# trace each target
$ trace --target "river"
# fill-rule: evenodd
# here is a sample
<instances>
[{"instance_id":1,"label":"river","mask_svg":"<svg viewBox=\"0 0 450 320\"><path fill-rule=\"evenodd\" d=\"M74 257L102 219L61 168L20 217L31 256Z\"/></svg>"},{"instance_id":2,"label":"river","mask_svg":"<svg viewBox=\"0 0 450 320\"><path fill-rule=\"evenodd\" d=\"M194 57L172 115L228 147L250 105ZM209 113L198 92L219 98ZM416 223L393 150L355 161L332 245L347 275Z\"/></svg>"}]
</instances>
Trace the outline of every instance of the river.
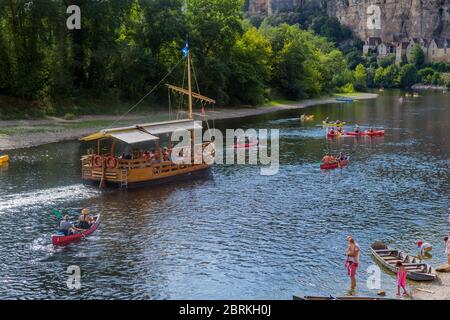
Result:
<instances>
[{"instance_id":1,"label":"river","mask_svg":"<svg viewBox=\"0 0 450 320\"><path fill-rule=\"evenodd\" d=\"M347 235L352 234L362 248L357 295L374 295L378 290L366 287L367 268L374 263L368 250L373 240L384 240L391 246L416 254L416 240L423 239L434 245L432 264L437 265L446 261L442 237L448 233L447 210L450 204L450 116L449 93L429 92L418 98L407 98L400 104L398 91L384 91L377 99L345 104L334 104L311 107L302 111L286 111L236 120L216 121L217 128L255 128L280 129L280 172L273 176L260 176L258 166L214 165L208 177L169 185L131 190L99 189L80 183L80 160L84 147L77 141L52 144L9 152L11 159L10 167L0 169L0 256L0 299L13 299L291 299L293 294L326 295L346 295L350 286L344 266ZM49 240L58 221L47 211L57 207L75 217L84 206L102 213L102 224L98 231L86 240L63 248L54 248ZM384 138L328 140L319 124L326 116L365 126L385 128L388 132ZM341 170L322 172L318 163L326 151L342 151L351 155L351 165ZM81 268L81 289L69 289L67 268L73 264ZM391 296L395 296L396 286L395 276L382 271L381 286ZM301 124L297 118L303 112L315 114L317 121Z\"/></svg>"}]
</instances>

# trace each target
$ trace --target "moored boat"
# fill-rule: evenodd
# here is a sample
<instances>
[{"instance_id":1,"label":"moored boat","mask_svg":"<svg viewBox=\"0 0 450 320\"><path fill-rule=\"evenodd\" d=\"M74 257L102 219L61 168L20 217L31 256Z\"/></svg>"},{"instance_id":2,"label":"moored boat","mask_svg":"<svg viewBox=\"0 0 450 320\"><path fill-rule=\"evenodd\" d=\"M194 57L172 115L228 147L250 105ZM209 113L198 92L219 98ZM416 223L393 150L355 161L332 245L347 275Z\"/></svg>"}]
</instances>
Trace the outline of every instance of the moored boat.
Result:
<instances>
[{"instance_id":1,"label":"moored boat","mask_svg":"<svg viewBox=\"0 0 450 320\"><path fill-rule=\"evenodd\" d=\"M3 155L1 156L0 157L0 165L3 165L9 162L9 156L7 155Z\"/></svg>"},{"instance_id":2,"label":"moored boat","mask_svg":"<svg viewBox=\"0 0 450 320\"><path fill-rule=\"evenodd\" d=\"M336 98L336 101L339 102L351 103L355 101L353 98Z\"/></svg>"},{"instance_id":3,"label":"moored boat","mask_svg":"<svg viewBox=\"0 0 450 320\"><path fill-rule=\"evenodd\" d=\"M314 120L314 117L316 116L312 115L303 115L300 117L300 121L310 121Z\"/></svg>"},{"instance_id":4,"label":"moored boat","mask_svg":"<svg viewBox=\"0 0 450 320\"><path fill-rule=\"evenodd\" d=\"M407 271L407 278L411 280L420 281L432 281L436 279L436 274L434 269L428 264L422 262L417 258L406 254L399 250L390 249L382 242L376 242L371 245L371 251L373 256L380 264L393 273L397 273L398 269L396 266L397 262L402 262L404 267Z\"/></svg>"},{"instance_id":5,"label":"moored boat","mask_svg":"<svg viewBox=\"0 0 450 320\"><path fill-rule=\"evenodd\" d=\"M66 245L79 240L85 238L90 235L95 231L96 231L98 227L100 224L100 214L94 217L95 221L90 228L80 233L78 233L66 236L62 234L56 234L51 237L53 246L54 245Z\"/></svg>"},{"instance_id":6,"label":"moored boat","mask_svg":"<svg viewBox=\"0 0 450 320\"><path fill-rule=\"evenodd\" d=\"M293 300L314 301L323 301L334 300L355 301L361 301L365 300L370 301L394 300L400 300L398 299L387 298L379 297L369 297L347 296L336 297L332 296L306 296L302 297L294 295Z\"/></svg>"}]
</instances>

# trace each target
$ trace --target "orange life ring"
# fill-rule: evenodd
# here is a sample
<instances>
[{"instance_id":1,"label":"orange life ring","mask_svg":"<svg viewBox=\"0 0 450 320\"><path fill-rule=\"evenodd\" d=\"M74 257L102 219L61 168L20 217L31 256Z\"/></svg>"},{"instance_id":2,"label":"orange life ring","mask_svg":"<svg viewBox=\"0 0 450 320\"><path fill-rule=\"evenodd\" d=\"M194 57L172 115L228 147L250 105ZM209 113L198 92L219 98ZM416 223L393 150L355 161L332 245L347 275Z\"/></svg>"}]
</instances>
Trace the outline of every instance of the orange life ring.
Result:
<instances>
[{"instance_id":1,"label":"orange life ring","mask_svg":"<svg viewBox=\"0 0 450 320\"><path fill-rule=\"evenodd\" d=\"M103 157L99 155L95 155L92 159L92 163L93 167L102 167L103 165Z\"/></svg>"},{"instance_id":2,"label":"orange life ring","mask_svg":"<svg viewBox=\"0 0 450 320\"><path fill-rule=\"evenodd\" d=\"M106 165L108 169L114 169L118 167L118 161L115 157L111 156L106 159Z\"/></svg>"}]
</instances>

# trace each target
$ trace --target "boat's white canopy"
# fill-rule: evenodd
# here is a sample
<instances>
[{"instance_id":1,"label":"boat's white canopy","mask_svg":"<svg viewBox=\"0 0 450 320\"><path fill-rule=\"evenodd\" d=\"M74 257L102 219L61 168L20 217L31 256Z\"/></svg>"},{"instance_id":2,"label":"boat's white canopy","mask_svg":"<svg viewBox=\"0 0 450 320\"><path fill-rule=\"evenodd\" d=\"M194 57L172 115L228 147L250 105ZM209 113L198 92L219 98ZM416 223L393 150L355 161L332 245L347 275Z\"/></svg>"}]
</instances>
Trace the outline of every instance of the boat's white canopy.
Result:
<instances>
[{"instance_id":1,"label":"boat's white canopy","mask_svg":"<svg viewBox=\"0 0 450 320\"><path fill-rule=\"evenodd\" d=\"M150 134L150 133L137 129L129 131L119 132L110 133L110 137L120 140L128 144L133 144L150 141L159 140L159 138Z\"/></svg>"},{"instance_id":2,"label":"boat's white canopy","mask_svg":"<svg viewBox=\"0 0 450 320\"><path fill-rule=\"evenodd\" d=\"M128 127L106 129L80 139L82 141L91 141L109 138L117 139L129 144L156 140L160 139L156 136L158 135L176 132L182 130L202 129L202 125L201 121L196 121L189 119L185 120L169 121L166 122L154 123L141 124Z\"/></svg>"}]
</instances>

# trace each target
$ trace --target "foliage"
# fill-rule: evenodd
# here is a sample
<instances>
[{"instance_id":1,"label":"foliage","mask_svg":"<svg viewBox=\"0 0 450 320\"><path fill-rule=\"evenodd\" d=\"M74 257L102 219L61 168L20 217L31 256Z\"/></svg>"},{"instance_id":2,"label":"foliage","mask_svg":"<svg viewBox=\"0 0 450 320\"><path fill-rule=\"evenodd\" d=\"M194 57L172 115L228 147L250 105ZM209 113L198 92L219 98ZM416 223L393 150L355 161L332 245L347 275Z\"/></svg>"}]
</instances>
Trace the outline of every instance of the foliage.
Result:
<instances>
[{"instance_id":1,"label":"foliage","mask_svg":"<svg viewBox=\"0 0 450 320\"><path fill-rule=\"evenodd\" d=\"M408 88L412 86L417 83L418 77L418 75L416 67L412 64L407 64L401 67L398 75L397 82L398 86L402 88Z\"/></svg>"},{"instance_id":2,"label":"foliage","mask_svg":"<svg viewBox=\"0 0 450 320\"><path fill-rule=\"evenodd\" d=\"M420 44L415 44L412 49L411 51L411 55L410 62L411 63L417 68L421 68L424 64L425 62L425 54Z\"/></svg>"},{"instance_id":3,"label":"foliage","mask_svg":"<svg viewBox=\"0 0 450 320\"><path fill-rule=\"evenodd\" d=\"M355 80L351 70L363 61L356 48L350 46L345 55L336 45L342 42L353 43L351 32L335 19L328 17L316 1L305 1L304 6L289 13L282 13L266 18L257 29L244 19L242 8L249 3L242 0L189 0L186 9L182 11L184 0L162 0L56 1L0 0L0 96L20 100L11 114L31 115L56 114L61 116L99 110L98 101L113 101L116 106L122 101L128 104L140 99L173 68L173 73L165 80L181 86L185 77L181 51L188 37L194 71L194 89L217 100L220 105L258 104L279 94L281 98L298 99L332 92L343 87L348 90ZM67 30L65 23L68 16L65 9L72 3L79 5L82 13L82 30ZM149 105L166 103L167 93L162 88L146 99ZM110 112L119 112L114 107Z\"/></svg>"},{"instance_id":4,"label":"foliage","mask_svg":"<svg viewBox=\"0 0 450 320\"><path fill-rule=\"evenodd\" d=\"M368 82L368 74L366 69L364 65L363 64L359 64L356 68L354 72L354 86L356 90L361 91L367 90Z\"/></svg>"},{"instance_id":5,"label":"foliage","mask_svg":"<svg viewBox=\"0 0 450 320\"><path fill-rule=\"evenodd\" d=\"M397 66L395 65L391 65L386 68L380 67L376 70L374 78L374 84L382 88L392 88L396 86L396 81L398 74L399 71Z\"/></svg>"}]
</instances>

